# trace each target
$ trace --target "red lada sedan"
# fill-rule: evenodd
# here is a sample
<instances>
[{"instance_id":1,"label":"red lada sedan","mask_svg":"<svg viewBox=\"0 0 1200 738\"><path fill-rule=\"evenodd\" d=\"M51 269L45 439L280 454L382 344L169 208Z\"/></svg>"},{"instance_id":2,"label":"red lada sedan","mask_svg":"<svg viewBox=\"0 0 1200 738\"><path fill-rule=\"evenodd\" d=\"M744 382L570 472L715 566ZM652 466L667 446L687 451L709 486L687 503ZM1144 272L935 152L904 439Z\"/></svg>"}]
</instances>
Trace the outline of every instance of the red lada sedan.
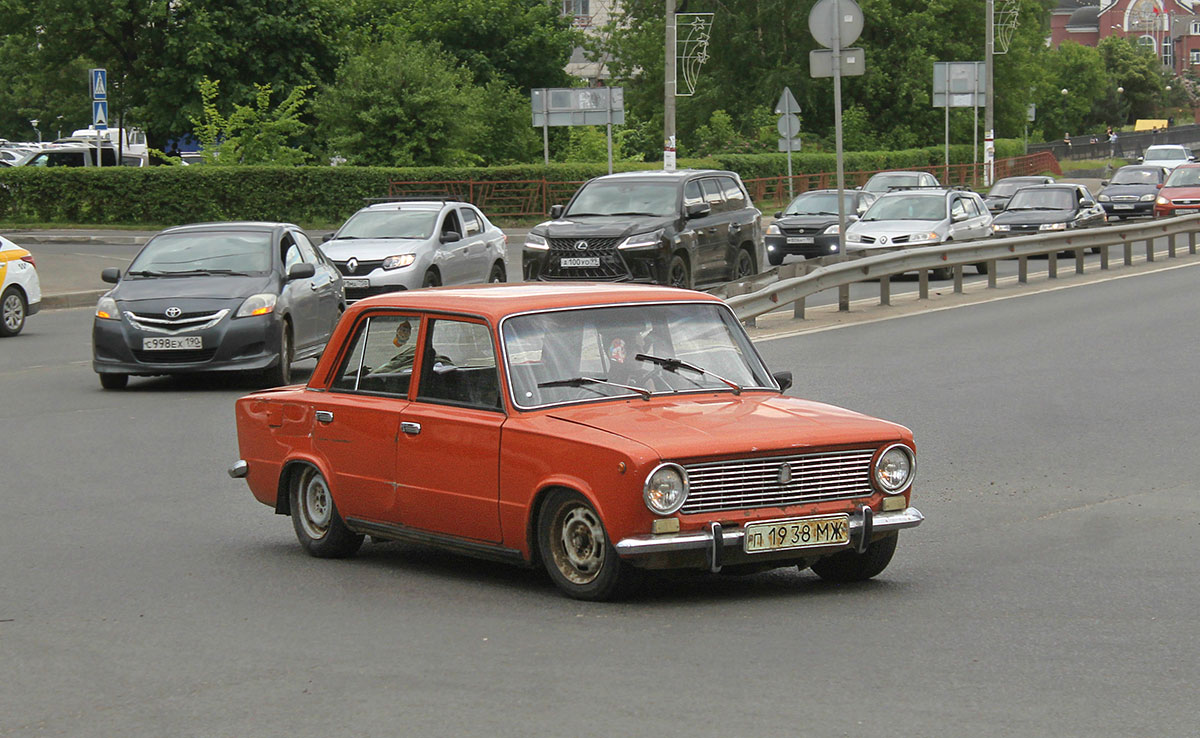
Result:
<instances>
[{"instance_id":1,"label":"red lada sedan","mask_svg":"<svg viewBox=\"0 0 1200 738\"><path fill-rule=\"evenodd\" d=\"M919 525L924 516L909 504L915 467L913 436L907 428L836 407L786 396L791 373L770 374L730 307L710 295L664 287L580 283L492 285L392 293L360 301L347 310L307 385L256 392L236 401L240 457L229 473L246 481L258 501L291 518L300 544L315 557L346 557L356 552L366 536L436 545L460 553L545 568L553 582L572 598L599 600L629 593L646 570L687 568L743 572L795 565L835 582L861 580L880 574L893 558L899 530Z\"/></svg>"},{"instance_id":2,"label":"red lada sedan","mask_svg":"<svg viewBox=\"0 0 1200 738\"><path fill-rule=\"evenodd\" d=\"M1200 164L1181 164L1173 169L1159 190L1154 206L1154 214L1155 218L1177 215L1184 215L1200 212Z\"/></svg>"}]
</instances>

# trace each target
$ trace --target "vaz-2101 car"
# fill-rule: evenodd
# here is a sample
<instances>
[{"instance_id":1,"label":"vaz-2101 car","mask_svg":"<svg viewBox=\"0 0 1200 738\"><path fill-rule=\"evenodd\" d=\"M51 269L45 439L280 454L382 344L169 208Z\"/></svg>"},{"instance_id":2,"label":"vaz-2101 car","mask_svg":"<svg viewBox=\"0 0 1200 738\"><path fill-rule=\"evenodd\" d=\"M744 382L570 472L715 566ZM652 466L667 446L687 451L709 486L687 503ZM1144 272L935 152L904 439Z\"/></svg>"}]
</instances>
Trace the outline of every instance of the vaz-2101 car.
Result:
<instances>
[{"instance_id":1,"label":"vaz-2101 car","mask_svg":"<svg viewBox=\"0 0 1200 738\"><path fill-rule=\"evenodd\" d=\"M880 574L893 558L899 530L919 525L924 516L909 504L916 462L912 432L899 425L824 404L786 396L790 373L770 374L730 307L713 296L665 287L577 283L569 285L516 284L422 290L371 297L350 306L308 384L246 395L235 404L240 457L229 474L245 478L256 499L291 519L300 544L315 557L342 557L354 554L366 536L437 545L462 553L544 568L556 585L573 598L600 600L629 593L646 570L685 568L745 572L794 565L836 582L861 580Z\"/></svg>"}]
</instances>

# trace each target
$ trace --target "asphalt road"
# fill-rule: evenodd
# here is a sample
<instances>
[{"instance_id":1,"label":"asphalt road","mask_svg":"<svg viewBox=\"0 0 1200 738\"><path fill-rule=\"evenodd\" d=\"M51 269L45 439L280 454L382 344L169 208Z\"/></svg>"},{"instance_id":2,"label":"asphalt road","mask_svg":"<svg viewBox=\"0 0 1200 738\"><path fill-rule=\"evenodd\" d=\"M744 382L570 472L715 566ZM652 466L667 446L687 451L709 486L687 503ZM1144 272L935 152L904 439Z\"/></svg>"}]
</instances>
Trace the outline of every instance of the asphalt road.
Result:
<instances>
[{"instance_id":1,"label":"asphalt road","mask_svg":"<svg viewBox=\"0 0 1200 738\"><path fill-rule=\"evenodd\" d=\"M251 387L217 379L134 379L127 391L103 392L89 366L90 310L56 310L33 316L21 337L0 340L0 427L4 440L0 495L0 658L7 676L0 692L0 736L286 736L292 738L338 734L509 736L725 736L731 734L853 736L1196 736L1194 701L1200 687L1195 556L1200 530L1192 450L1200 404L1195 379L1200 326L1195 259L1152 274L758 343L771 368L795 371L796 393L905 423L916 431L920 466L914 502L928 517L925 525L903 534L894 564L873 582L837 587L795 570L737 578L700 574L664 579L632 602L592 605L563 599L542 574L400 544L370 544L352 561L317 561L301 553L288 522L260 504L224 470L237 455L231 402Z\"/></svg>"}]
</instances>

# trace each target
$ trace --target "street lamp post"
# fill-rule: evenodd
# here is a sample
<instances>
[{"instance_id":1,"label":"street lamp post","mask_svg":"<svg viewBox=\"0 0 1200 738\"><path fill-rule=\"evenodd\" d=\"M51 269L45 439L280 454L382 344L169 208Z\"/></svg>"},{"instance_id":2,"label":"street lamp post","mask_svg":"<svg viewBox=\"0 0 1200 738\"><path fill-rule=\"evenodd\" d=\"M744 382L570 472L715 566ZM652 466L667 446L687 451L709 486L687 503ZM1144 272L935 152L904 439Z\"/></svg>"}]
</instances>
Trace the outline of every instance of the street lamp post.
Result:
<instances>
[{"instance_id":1,"label":"street lamp post","mask_svg":"<svg viewBox=\"0 0 1200 738\"><path fill-rule=\"evenodd\" d=\"M1064 135L1064 142L1068 147L1070 146L1069 131L1067 116L1067 98L1069 94L1069 90L1066 88L1062 88L1060 92L1063 102L1062 107ZM1069 147L1067 152L1069 155Z\"/></svg>"},{"instance_id":2,"label":"street lamp post","mask_svg":"<svg viewBox=\"0 0 1200 738\"><path fill-rule=\"evenodd\" d=\"M37 136L37 138L39 145L42 141L40 130L38 129L39 119L32 119L29 122L34 129Z\"/></svg>"}]
</instances>

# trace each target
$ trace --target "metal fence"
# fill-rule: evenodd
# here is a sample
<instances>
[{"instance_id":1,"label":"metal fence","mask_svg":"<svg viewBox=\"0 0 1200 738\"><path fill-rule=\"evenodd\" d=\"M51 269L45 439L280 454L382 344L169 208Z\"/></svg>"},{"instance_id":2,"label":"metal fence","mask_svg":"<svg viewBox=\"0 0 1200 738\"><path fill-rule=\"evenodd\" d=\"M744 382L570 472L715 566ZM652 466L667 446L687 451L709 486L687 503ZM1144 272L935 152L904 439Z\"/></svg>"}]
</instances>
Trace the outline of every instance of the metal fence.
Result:
<instances>
[{"instance_id":1,"label":"metal fence","mask_svg":"<svg viewBox=\"0 0 1200 738\"><path fill-rule=\"evenodd\" d=\"M1052 153L1058 160L1094 160L1110 158L1134 159L1142 155L1147 147L1158 144L1176 144L1192 146L1200 142L1200 125L1189 124L1169 127L1164 129L1138 132L1119 132L1115 144L1111 144L1103 135L1097 135L1095 143L1091 142L1092 135L1074 135L1069 146L1063 141L1028 145L1029 153Z\"/></svg>"}]
</instances>

